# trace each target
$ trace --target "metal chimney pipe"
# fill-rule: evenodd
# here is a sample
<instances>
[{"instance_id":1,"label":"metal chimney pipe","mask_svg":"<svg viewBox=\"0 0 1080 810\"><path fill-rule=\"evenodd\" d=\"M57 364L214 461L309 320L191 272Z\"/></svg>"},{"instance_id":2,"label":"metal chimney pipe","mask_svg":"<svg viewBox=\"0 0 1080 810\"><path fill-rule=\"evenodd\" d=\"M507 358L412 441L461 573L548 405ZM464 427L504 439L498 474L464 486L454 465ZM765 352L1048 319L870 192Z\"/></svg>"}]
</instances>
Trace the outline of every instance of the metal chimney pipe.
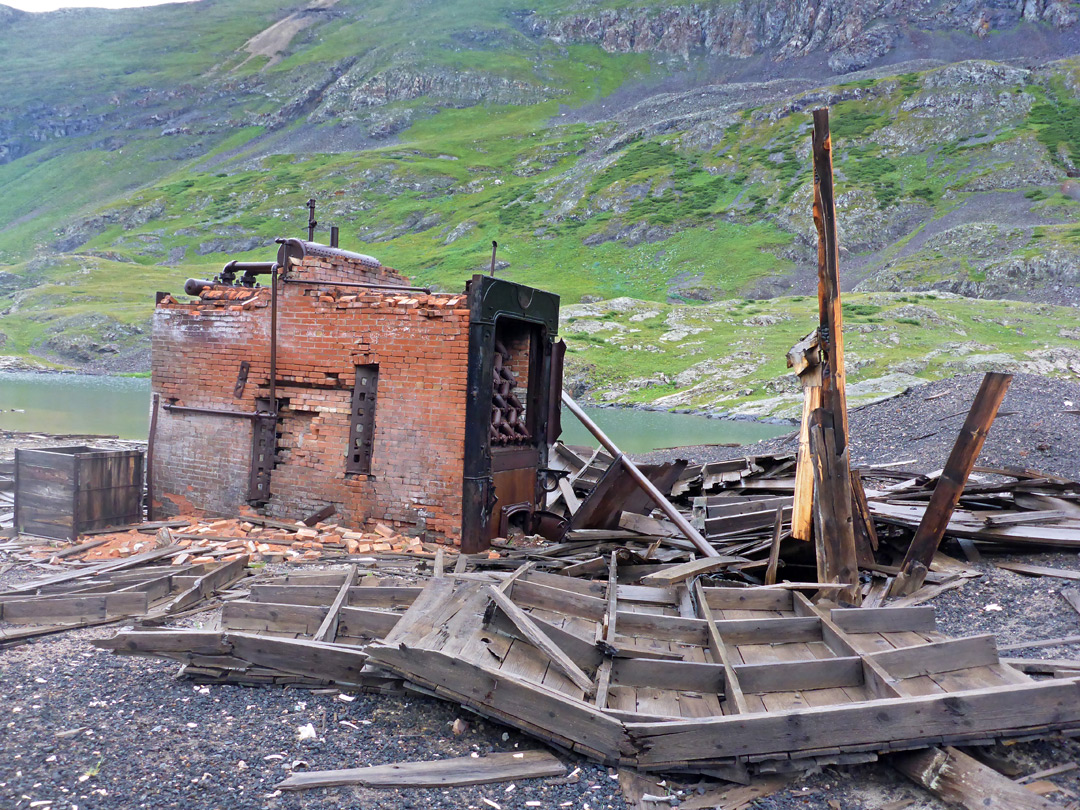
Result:
<instances>
[{"instance_id":1,"label":"metal chimney pipe","mask_svg":"<svg viewBox=\"0 0 1080 810\"><path fill-rule=\"evenodd\" d=\"M330 233L330 246L334 248L339 248L339 230L338 226L331 226Z\"/></svg>"},{"instance_id":2,"label":"metal chimney pipe","mask_svg":"<svg viewBox=\"0 0 1080 810\"><path fill-rule=\"evenodd\" d=\"M308 241L310 242L314 240L314 235L315 229L318 223L315 218L316 199L310 198L307 203L307 206L309 210L308 231Z\"/></svg>"}]
</instances>

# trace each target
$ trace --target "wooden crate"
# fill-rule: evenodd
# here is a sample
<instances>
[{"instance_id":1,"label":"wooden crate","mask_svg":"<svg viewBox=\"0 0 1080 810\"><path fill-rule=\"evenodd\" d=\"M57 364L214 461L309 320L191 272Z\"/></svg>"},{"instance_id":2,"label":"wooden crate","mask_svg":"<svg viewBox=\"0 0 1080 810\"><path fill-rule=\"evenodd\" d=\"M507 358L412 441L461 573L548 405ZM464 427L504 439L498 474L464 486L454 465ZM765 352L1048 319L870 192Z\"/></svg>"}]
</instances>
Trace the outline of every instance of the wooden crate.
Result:
<instances>
[{"instance_id":1,"label":"wooden crate","mask_svg":"<svg viewBox=\"0 0 1080 810\"><path fill-rule=\"evenodd\" d=\"M15 529L21 533L72 541L85 531L139 522L142 518L143 480L144 459L142 451L97 449L85 446L31 449L15 449Z\"/></svg>"}]
</instances>

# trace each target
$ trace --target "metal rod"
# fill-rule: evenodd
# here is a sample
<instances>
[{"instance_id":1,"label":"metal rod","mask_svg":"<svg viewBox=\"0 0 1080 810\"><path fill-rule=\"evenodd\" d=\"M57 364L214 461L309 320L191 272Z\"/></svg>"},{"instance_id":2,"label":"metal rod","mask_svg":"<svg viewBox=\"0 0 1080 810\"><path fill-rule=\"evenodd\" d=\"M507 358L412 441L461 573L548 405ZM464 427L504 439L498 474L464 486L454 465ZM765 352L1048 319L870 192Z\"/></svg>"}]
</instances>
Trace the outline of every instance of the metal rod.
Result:
<instances>
[{"instance_id":1,"label":"metal rod","mask_svg":"<svg viewBox=\"0 0 1080 810\"><path fill-rule=\"evenodd\" d=\"M377 283L345 282L328 282L309 279L285 278L281 281L289 283L354 288L358 288L392 290L410 292L422 292L429 295L431 292L430 288L404 285L381 284Z\"/></svg>"},{"instance_id":2,"label":"metal rod","mask_svg":"<svg viewBox=\"0 0 1080 810\"><path fill-rule=\"evenodd\" d=\"M153 466L159 407L160 394L155 393L152 397L151 412L146 459L147 516L148 521L154 521L154 505Z\"/></svg>"},{"instance_id":3,"label":"metal rod","mask_svg":"<svg viewBox=\"0 0 1080 810\"><path fill-rule=\"evenodd\" d=\"M497 241L493 240L492 243L492 254L490 268L490 276L495 277L496 263Z\"/></svg>"},{"instance_id":4,"label":"metal rod","mask_svg":"<svg viewBox=\"0 0 1080 810\"><path fill-rule=\"evenodd\" d=\"M631 477L646 493L657 506L679 529L692 544L705 556L714 557L720 556L719 552L700 534L641 471L603 432L584 412L567 393L562 391L562 402L571 412L615 459L615 463L621 463Z\"/></svg>"},{"instance_id":5,"label":"metal rod","mask_svg":"<svg viewBox=\"0 0 1080 810\"><path fill-rule=\"evenodd\" d=\"M276 397L277 321L278 309L277 304L278 288L277 279L279 266L275 263L271 273L271 322L270 345L269 392L271 414L277 419L278 407Z\"/></svg>"},{"instance_id":6,"label":"metal rod","mask_svg":"<svg viewBox=\"0 0 1080 810\"><path fill-rule=\"evenodd\" d=\"M166 403L161 409L171 412L196 413L241 418L253 419L268 415L255 412L245 412L220 409L194 407L190 406L179 406Z\"/></svg>"},{"instance_id":7,"label":"metal rod","mask_svg":"<svg viewBox=\"0 0 1080 810\"><path fill-rule=\"evenodd\" d=\"M310 198L307 203L307 206L309 210L308 231L308 242L313 241L315 229L318 223L315 218L316 199Z\"/></svg>"}]
</instances>

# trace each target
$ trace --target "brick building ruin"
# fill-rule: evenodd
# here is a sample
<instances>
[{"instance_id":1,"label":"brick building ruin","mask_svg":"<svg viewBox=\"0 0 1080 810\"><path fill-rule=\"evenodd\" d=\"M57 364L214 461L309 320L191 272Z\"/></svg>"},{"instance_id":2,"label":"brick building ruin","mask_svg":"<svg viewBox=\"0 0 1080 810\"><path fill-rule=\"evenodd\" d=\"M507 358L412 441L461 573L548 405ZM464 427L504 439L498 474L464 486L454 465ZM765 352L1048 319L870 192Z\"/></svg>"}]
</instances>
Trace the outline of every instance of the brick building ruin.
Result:
<instances>
[{"instance_id":1,"label":"brick building ruin","mask_svg":"<svg viewBox=\"0 0 1080 810\"><path fill-rule=\"evenodd\" d=\"M152 390L157 404L151 435L150 479L157 515L197 512L231 515L250 504L270 516L295 519L332 506L345 525L384 524L412 534L429 533L477 551L515 524L531 530L540 515L549 442L557 436L563 345L557 342L558 296L491 276L474 276L461 294L438 293L411 285L405 277L371 257L307 241L281 240L276 262L230 262L214 281L188 280L189 303L160 292L153 320Z\"/></svg>"}]
</instances>

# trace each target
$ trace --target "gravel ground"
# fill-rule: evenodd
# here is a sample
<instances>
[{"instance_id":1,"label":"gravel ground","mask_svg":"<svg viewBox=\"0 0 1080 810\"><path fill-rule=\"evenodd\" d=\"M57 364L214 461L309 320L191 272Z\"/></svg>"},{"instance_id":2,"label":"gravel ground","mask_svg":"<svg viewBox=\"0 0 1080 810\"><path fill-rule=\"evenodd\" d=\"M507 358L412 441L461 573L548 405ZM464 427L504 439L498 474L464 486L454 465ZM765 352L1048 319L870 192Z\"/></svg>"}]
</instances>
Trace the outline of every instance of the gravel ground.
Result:
<instances>
[{"instance_id":1,"label":"gravel ground","mask_svg":"<svg viewBox=\"0 0 1080 810\"><path fill-rule=\"evenodd\" d=\"M564 755L569 770L582 769L571 783L549 780L446 790L380 790L340 788L276 794L273 786L293 770L338 768L542 747L525 735L469 714L455 706L423 697L356 695L350 703L336 692L320 693L293 689L198 686L174 678L176 666L162 661L114 656L91 646L90 640L111 635L111 627L75 631L0 652L0 791L0 809L37 807L43 810L88 810L271 808L490 808L485 799L509 810L538 800L543 808L618 810L625 807L613 770ZM993 567L994 559L1078 569L1076 553L988 554L975 566L985 575L934 600L942 631L956 636L992 632L1001 644L1080 633L1080 617L1059 595L1067 581L1025 577ZM963 416L981 379L977 375L926 385L851 414L855 463L915 460L914 468L936 469L944 462ZM1080 451L1080 417L1062 412L1080 401L1080 385L1019 375L1001 410L1017 413L997 419L980 463L1021 465L1076 476ZM875 810L890 802L912 800L911 810L941 810L942 805L882 763L817 771L753 806L778 810ZM1080 760L1080 742L1053 739L999 747L994 752L1021 774ZM668 454L704 460L792 448L776 440L749 448L691 448ZM1007 655L1037 658L1080 658L1080 646L1027 649ZM34 570L19 566L0 576L0 588L35 575ZM1080 795L1080 771L1052 778L1055 783ZM318 730L317 740L300 742L296 730L309 722ZM450 726L459 716L470 722L468 732L454 736ZM0 571L8 560L0 552Z\"/></svg>"},{"instance_id":2,"label":"gravel ground","mask_svg":"<svg viewBox=\"0 0 1080 810\"><path fill-rule=\"evenodd\" d=\"M2 652L3 733L0 751L0 808L29 807L31 802L51 800L55 810L73 807L130 810L137 808L313 808L317 807L482 808L484 797L506 808L524 807L526 801L539 800L547 807L623 808L618 785L605 768L583 761L568 760L569 769L582 768L571 784L556 784L557 780L526 780L518 784L450 789L376 790L345 788L278 793L273 786L294 771L330 769L542 747L526 736L462 713L457 706L421 697L358 695L350 702L306 690L194 685L173 677L177 666L163 661L118 657L90 646L89 640L112 635L113 629L99 628L78 631ZM467 717L471 729L459 737L450 728L459 715ZM300 742L297 729L310 722L319 738Z\"/></svg>"},{"instance_id":3,"label":"gravel ground","mask_svg":"<svg viewBox=\"0 0 1080 810\"><path fill-rule=\"evenodd\" d=\"M911 461L911 469L935 470L944 466L984 375L971 374L914 387L896 397L853 410L849 416L853 465L861 465ZM1080 477L1080 415L1065 412L1080 409L1080 383L1025 374L1016 374L988 436L978 463L983 466L1010 466L1034 469L1070 477ZM686 457L694 464L758 453L796 452L796 437L794 433L745 447L698 446L656 451L634 457L642 461L655 462Z\"/></svg>"}]
</instances>

